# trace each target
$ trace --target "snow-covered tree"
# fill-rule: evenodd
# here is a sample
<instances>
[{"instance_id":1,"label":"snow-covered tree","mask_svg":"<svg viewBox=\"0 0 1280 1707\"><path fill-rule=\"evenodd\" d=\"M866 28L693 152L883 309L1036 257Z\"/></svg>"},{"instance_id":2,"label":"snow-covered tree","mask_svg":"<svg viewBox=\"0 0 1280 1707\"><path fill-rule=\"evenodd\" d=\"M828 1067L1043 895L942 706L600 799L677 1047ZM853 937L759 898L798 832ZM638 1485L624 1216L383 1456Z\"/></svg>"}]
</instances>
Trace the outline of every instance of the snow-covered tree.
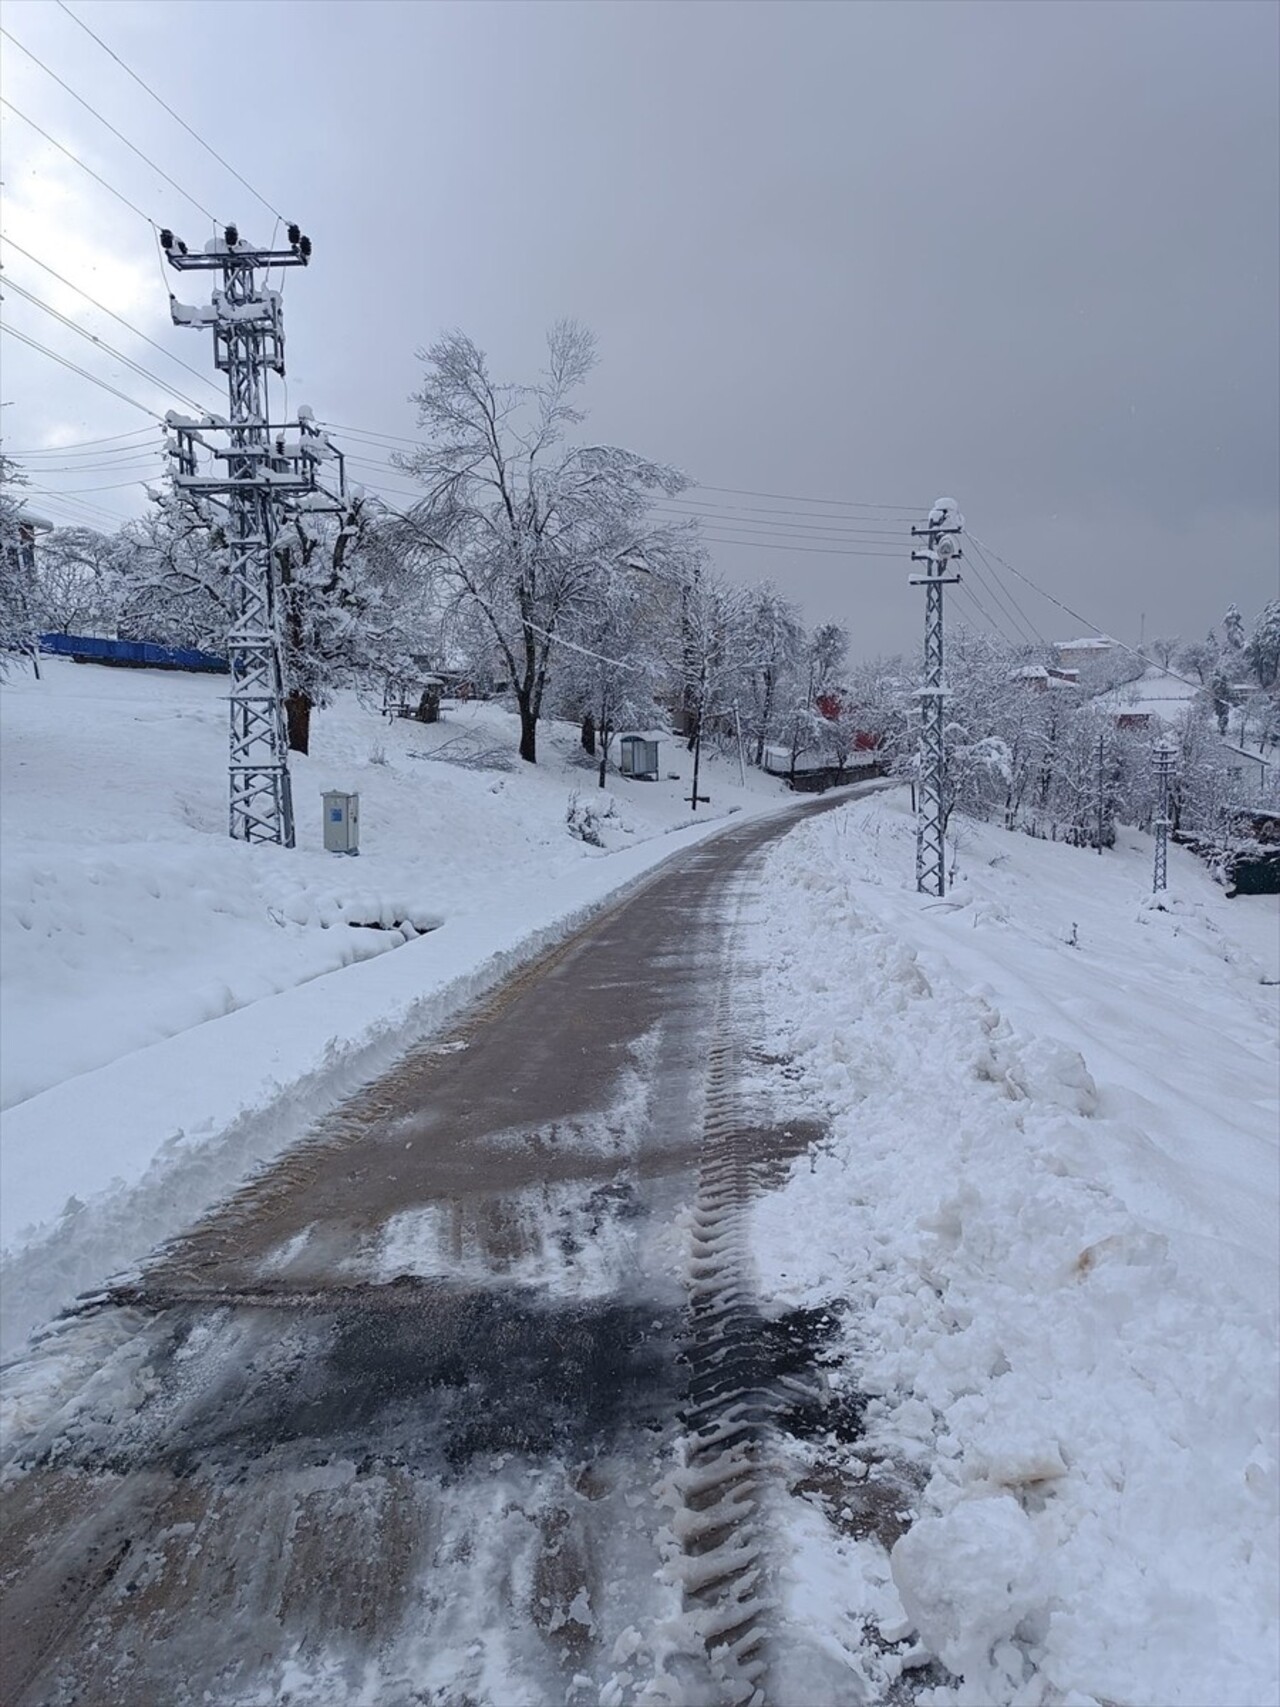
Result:
<instances>
[{"instance_id":1,"label":"snow-covered tree","mask_svg":"<svg viewBox=\"0 0 1280 1707\"><path fill-rule=\"evenodd\" d=\"M216 515L166 482L148 489L149 510L121 528L114 562L118 581L118 629L119 637L224 652L233 613L227 571L227 545Z\"/></svg>"},{"instance_id":2,"label":"snow-covered tree","mask_svg":"<svg viewBox=\"0 0 1280 1707\"><path fill-rule=\"evenodd\" d=\"M118 536L82 526L70 526L55 529L41 540L34 567L34 595L40 631L71 634L115 633L119 607L118 563L120 544Z\"/></svg>"},{"instance_id":3,"label":"snow-covered tree","mask_svg":"<svg viewBox=\"0 0 1280 1707\"><path fill-rule=\"evenodd\" d=\"M806 643L800 610L767 580L744 590L736 612L748 644L748 662L741 679L740 708L743 732L757 766L763 765L764 747L783 732L789 696L794 696L795 681Z\"/></svg>"},{"instance_id":4,"label":"snow-covered tree","mask_svg":"<svg viewBox=\"0 0 1280 1707\"><path fill-rule=\"evenodd\" d=\"M311 711L327 704L333 690L362 675L374 662L381 604L378 582L366 571L362 548L369 544L377 516L362 493L349 498L337 513L297 509L273 541L280 611L281 657L288 745L297 752L308 753Z\"/></svg>"},{"instance_id":5,"label":"snow-covered tree","mask_svg":"<svg viewBox=\"0 0 1280 1707\"><path fill-rule=\"evenodd\" d=\"M807 638L799 662L798 679L788 721L792 775L800 758L807 753L827 746L831 740L830 719L819 706L820 698L840 695L849 646L848 630L842 623L826 622L818 624Z\"/></svg>"},{"instance_id":6,"label":"snow-covered tree","mask_svg":"<svg viewBox=\"0 0 1280 1707\"><path fill-rule=\"evenodd\" d=\"M1275 687L1280 676L1280 600L1271 600L1261 611L1245 648L1245 657L1260 686L1267 689Z\"/></svg>"},{"instance_id":7,"label":"snow-covered tree","mask_svg":"<svg viewBox=\"0 0 1280 1707\"><path fill-rule=\"evenodd\" d=\"M34 662L37 656L37 629L34 590L34 550L30 529L23 521L23 489L26 480L12 460L0 455L0 670L8 658L23 657Z\"/></svg>"},{"instance_id":8,"label":"snow-covered tree","mask_svg":"<svg viewBox=\"0 0 1280 1707\"><path fill-rule=\"evenodd\" d=\"M561 644L556 667L555 702L565 714L581 720L588 735L583 745L598 756L598 786L604 789L614 738L627 727L649 728L663 715L660 700L667 672L664 654L670 654L671 607L650 575L630 569L600 576Z\"/></svg>"},{"instance_id":9,"label":"snow-covered tree","mask_svg":"<svg viewBox=\"0 0 1280 1707\"><path fill-rule=\"evenodd\" d=\"M574 399L596 362L592 335L572 322L560 322L548 336L548 366L534 384L502 384L493 379L484 353L461 331L450 332L422 354L427 370L415 399L428 442L399 462L426 490L411 512L418 558L451 586L456 601L479 613L507 670L520 714L520 757L536 763L537 730L558 639L572 624L598 578L631 561L651 562L664 554L664 541L679 530L650 521L651 496L676 494L689 483L678 471L617 447L566 444L566 434L584 418Z\"/></svg>"}]
</instances>

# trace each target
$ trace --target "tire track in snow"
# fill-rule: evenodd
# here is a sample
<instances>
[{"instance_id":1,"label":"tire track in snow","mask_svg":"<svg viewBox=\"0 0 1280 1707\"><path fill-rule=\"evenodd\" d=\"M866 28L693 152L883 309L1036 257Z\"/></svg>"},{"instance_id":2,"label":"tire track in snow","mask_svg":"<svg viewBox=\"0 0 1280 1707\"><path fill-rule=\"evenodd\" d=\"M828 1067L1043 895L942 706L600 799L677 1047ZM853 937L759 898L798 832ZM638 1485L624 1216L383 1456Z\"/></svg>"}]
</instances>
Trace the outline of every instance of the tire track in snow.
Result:
<instances>
[{"instance_id":1,"label":"tire track in snow","mask_svg":"<svg viewBox=\"0 0 1280 1707\"><path fill-rule=\"evenodd\" d=\"M736 988L726 967L709 1052L701 1157L688 1256L689 1324L685 1354L689 1367L682 1462L667 1482L667 1500L674 1508L671 1529L680 1550L669 1566L683 1584L687 1611L706 1649L716 1684L732 1707L762 1707L768 1692L770 1616L777 1604L772 1590L763 1509L769 1472L769 1434L776 1417L797 1399L821 1402L821 1395L808 1383L777 1371L770 1336L756 1298L749 1246L749 1208L752 1197L767 1183L766 1170L779 1161L780 1135L750 1118L743 1093L730 990Z\"/></svg>"}]
</instances>

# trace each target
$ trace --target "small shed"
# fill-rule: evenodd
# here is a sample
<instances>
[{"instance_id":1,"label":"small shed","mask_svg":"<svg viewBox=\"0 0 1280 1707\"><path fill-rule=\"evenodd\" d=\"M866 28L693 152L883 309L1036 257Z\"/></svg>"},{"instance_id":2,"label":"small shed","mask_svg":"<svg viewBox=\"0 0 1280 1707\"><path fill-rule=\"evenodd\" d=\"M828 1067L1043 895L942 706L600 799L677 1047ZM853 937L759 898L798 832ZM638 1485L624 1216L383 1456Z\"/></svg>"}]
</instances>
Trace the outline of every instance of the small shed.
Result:
<instances>
[{"instance_id":1,"label":"small shed","mask_svg":"<svg viewBox=\"0 0 1280 1707\"><path fill-rule=\"evenodd\" d=\"M392 717L411 719L424 723L434 723L440 720L441 700L445 685L444 678L435 674L424 674L414 677L391 677L384 685L383 714Z\"/></svg>"},{"instance_id":2,"label":"small shed","mask_svg":"<svg viewBox=\"0 0 1280 1707\"><path fill-rule=\"evenodd\" d=\"M659 742L637 734L621 736L619 746L619 770L622 775L641 780L656 780L659 776Z\"/></svg>"}]
</instances>

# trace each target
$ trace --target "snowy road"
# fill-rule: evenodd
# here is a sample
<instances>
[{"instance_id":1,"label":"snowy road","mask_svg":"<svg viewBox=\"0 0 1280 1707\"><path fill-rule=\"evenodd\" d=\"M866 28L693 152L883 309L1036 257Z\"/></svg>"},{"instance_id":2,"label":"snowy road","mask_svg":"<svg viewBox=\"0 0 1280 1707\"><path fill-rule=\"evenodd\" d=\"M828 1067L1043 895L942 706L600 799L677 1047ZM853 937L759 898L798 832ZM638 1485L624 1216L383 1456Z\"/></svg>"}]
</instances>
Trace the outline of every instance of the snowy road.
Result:
<instances>
[{"instance_id":1,"label":"snowy road","mask_svg":"<svg viewBox=\"0 0 1280 1707\"><path fill-rule=\"evenodd\" d=\"M737 828L699 848L502 990L448 1037L422 1046L126 1286L60 1330L61 1356L85 1364L78 1396L20 1448L4 1486L0 1627L7 1700L13 1703L356 1703L716 1702L749 1698L776 1663L793 1680L807 1668L767 1620L769 1490L761 1485L760 1432L784 1402L802 1419L817 1393L808 1355L821 1323L757 1318L739 1210L810 1134L776 1127L736 1091L736 1059L750 1044L738 992L752 983L733 928L762 849L802 813ZM825 1694L815 1654L812 1701Z\"/></svg>"}]
</instances>

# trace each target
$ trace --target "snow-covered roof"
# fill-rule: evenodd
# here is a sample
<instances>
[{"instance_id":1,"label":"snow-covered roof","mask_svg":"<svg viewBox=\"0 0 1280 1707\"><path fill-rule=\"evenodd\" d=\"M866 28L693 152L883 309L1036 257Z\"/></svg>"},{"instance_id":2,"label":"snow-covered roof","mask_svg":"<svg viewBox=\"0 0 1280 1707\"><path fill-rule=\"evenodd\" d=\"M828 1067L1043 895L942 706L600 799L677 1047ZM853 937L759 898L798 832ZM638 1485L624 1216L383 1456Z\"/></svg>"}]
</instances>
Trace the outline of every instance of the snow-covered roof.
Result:
<instances>
[{"instance_id":1,"label":"snow-covered roof","mask_svg":"<svg viewBox=\"0 0 1280 1707\"><path fill-rule=\"evenodd\" d=\"M1264 768L1270 768L1272 760L1263 755L1260 751L1248 749L1230 741L1225 740L1221 743L1224 750Z\"/></svg>"},{"instance_id":2,"label":"snow-covered roof","mask_svg":"<svg viewBox=\"0 0 1280 1707\"><path fill-rule=\"evenodd\" d=\"M1103 636L1091 636L1055 643L1056 649L1060 652L1066 651L1107 650L1116 647L1119 643L1111 637Z\"/></svg>"}]
</instances>

